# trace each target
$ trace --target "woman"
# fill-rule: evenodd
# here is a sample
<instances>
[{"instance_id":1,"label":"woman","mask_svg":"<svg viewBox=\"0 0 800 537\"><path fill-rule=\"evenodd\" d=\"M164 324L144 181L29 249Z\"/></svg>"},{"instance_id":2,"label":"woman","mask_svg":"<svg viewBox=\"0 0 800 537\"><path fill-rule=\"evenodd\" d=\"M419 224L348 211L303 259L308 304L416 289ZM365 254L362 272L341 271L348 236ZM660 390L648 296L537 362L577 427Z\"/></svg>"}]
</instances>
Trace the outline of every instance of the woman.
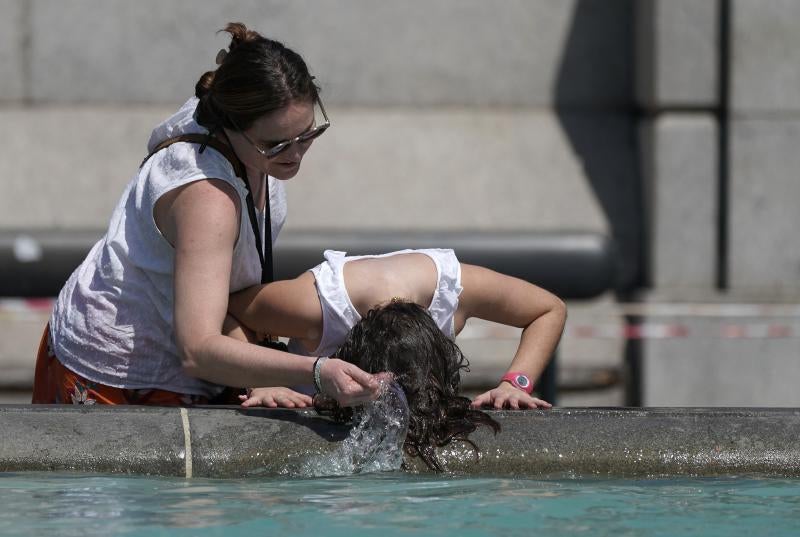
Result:
<instances>
[{"instance_id":1,"label":"woman","mask_svg":"<svg viewBox=\"0 0 800 537\"><path fill-rule=\"evenodd\" d=\"M403 250L402 251L370 256L346 256L344 252L325 251L326 261L293 280L276 282L244 290L230 298L230 332L235 337L255 340L257 332L265 332L290 337L289 349L294 353L323 357L333 355L374 307L393 302L408 302L422 306L443 335L453 340L471 316L523 328L520 342L506 373L496 387L476 397L472 403L472 407L490 406L496 408L549 408L551 404L532 396L534 382L543 371L558 344L566 318L566 306L556 296L533 284L477 266L460 263L451 249ZM377 341L371 342L370 356L357 357L352 350L338 356L376 373L384 370L400 374L412 367L414 358L423 361L446 359L446 353L426 351L412 353L404 365L384 360L388 343L380 331L372 331ZM308 394L286 388L257 388L241 398L244 406L276 406L303 407L312 404ZM375 364L386 364L388 369L381 369ZM411 332L407 337L413 339L417 335ZM233 326L237 322L248 328Z\"/></svg>"},{"instance_id":2,"label":"woman","mask_svg":"<svg viewBox=\"0 0 800 537\"><path fill-rule=\"evenodd\" d=\"M196 85L195 97L153 131L148 147L150 153L127 187L112 216L109 229L66 283L58 298L38 355L33 403L190 404L217 400L227 386L302 384L312 379L314 359L244 343L222 334L229 293L270 280L271 245L284 222L286 210L282 181L293 178L313 140L329 126L312 76L301 57L278 42L265 38L236 22L224 29L231 35L230 48L217 54L218 69L204 74ZM332 360L321 373L321 389L345 406L375 398L379 383L369 374L342 360ZM317 104L323 118L314 117Z\"/></svg>"}]
</instances>

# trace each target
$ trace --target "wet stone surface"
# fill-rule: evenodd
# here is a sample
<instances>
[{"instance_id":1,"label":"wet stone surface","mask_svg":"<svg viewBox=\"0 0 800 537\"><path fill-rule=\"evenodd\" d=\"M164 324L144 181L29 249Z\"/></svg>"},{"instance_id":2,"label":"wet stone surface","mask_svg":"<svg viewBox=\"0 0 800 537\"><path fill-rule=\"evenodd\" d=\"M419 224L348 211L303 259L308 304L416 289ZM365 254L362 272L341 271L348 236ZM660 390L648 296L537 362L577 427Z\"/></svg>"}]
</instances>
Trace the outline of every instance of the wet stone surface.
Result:
<instances>
[{"instance_id":1,"label":"wet stone surface","mask_svg":"<svg viewBox=\"0 0 800 537\"><path fill-rule=\"evenodd\" d=\"M440 450L447 471L457 474L534 477L547 475L592 476L729 475L755 474L779 476L800 476L800 409L697 408L663 409L580 409L558 408L548 411L510 411L490 412L503 428L497 435L484 426L469 436L480 452L463 442L455 442ZM0 471L36 471L45 470L185 476L187 469L183 423L179 409L138 407L0 406ZM303 476L310 464L336 452L348 437L349 429L309 410L251 409L229 408L189 408L186 413L190 433L192 474L201 477ZM411 472L429 472L421 460L405 457L404 469Z\"/></svg>"}]
</instances>

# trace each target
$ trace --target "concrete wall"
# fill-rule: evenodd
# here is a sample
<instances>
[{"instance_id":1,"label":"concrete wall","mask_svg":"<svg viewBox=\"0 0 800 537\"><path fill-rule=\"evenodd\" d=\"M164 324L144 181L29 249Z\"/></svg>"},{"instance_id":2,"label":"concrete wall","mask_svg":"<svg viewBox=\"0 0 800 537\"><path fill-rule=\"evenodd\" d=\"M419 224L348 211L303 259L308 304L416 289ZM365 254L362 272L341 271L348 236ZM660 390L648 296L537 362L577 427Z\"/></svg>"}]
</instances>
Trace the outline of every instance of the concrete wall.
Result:
<instances>
[{"instance_id":1,"label":"concrete wall","mask_svg":"<svg viewBox=\"0 0 800 537\"><path fill-rule=\"evenodd\" d=\"M800 17L800 4L791 0L645 0L636 3L636 99L645 116L640 127L648 243L649 284L660 291L691 288L711 290L720 285L730 292L756 299L797 300L800 295L800 244L793 233L800 223L794 202L800 193L800 183L796 179L800 102L800 43L794 24ZM670 193L680 187L679 196Z\"/></svg>"},{"instance_id":2,"label":"concrete wall","mask_svg":"<svg viewBox=\"0 0 800 537\"><path fill-rule=\"evenodd\" d=\"M0 19L0 75L0 102L17 101L23 101L25 94L25 87L24 64L25 56L23 52L24 44L24 34L21 29L24 18L24 4L18 0L0 0L0 11L3 15Z\"/></svg>"},{"instance_id":3,"label":"concrete wall","mask_svg":"<svg viewBox=\"0 0 800 537\"><path fill-rule=\"evenodd\" d=\"M649 228L648 253L650 264L650 284L656 288L713 290L717 282L718 175L716 153L718 149L718 127L716 119L708 112L671 113L667 112L642 121L640 135L645 186L645 211Z\"/></svg>"},{"instance_id":4,"label":"concrete wall","mask_svg":"<svg viewBox=\"0 0 800 537\"><path fill-rule=\"evenodd\" d=\"M0 118L10 134L0 148L0 228L103 227L122 187L134 171L150 128L184 99L227 39L214 33L228 20L241 20L301 51L322 84L335 126L316 146L299 177L290 184L292 210L288 226L299 228L372 226L391 229L464 228L525 230L575 228L610 232L620 242L622 282L630 287L647 283L658 288L714 288L716 271L727 274L731 290L797 296L800 252L791 230L797 227L791 200L797 197L797 182L792 180L800 104L798 48L793 26L800 9L792 0L615 0L517 0L495 5L474 0L403 3L282 1L188 1L0 0ZM729 198L721 208L714 186L720 179L720 151L727 151ZM714 242L727 231L729 257L718 258ZM681 176L681 195L668 194L676 178ZM685 264L673 265L675 250L684 252ZM698 229L698 238L685 243L688 227ZM360 204L354 208L348 193L358 191ZM719 126L720 108L725 107L727 122ZM714 149L722 137L729 140L727 148ZM722 5L729 6L730 20L722 18ZM729 46L721 49L724 28ZM720 229L719 214L728 217Z\"/></svg>"},{"instance_id":5,"label":"concrete wall","mask_svg":"<svg viewBox=\"0 0 800 537\"><path fill-rule=\"evenodd\" d=\"M719 81L718 76L719 0L641 0L636 3L636 95L638 103L644 108L651 111L668 108L713 108L718 102Z\"/></svg>"},{"instance_id":6,"label":"concrete wall","mask_svg":"<svg viewBox=\"0 0 800 537\"><path fill-rule=\"evenodd\" d=\"M656 288L690 288L711 289L716 286L718 217L718 126L715 113L719 103L719 2L715 0L645 0L636 3L636 99L643 112L640 128L642 175L644 182L646 223L648 227L646 254L649 268L649 284Z\"/></svg>"},{"instance_id":7,"label":"concrete wall","mask_svg":"<svg viewBox=\"0 0 800 537\"><path fill-rule=\"evenodd\" d=\"M731 17L730 98L731 115L728 124L731 138L730 155L730 207L728 218L730 233L730 283L733 288L780 297L800 295L800 241L796 235L800 218L796 201L800 199L800 183L797 172L800 162L797 149L800 144L800 38L793 23L800 19L800 4L789 0L769 0L762 2L733 0Z\"/></svg>"},{"instance_id":8,"label":"concrete wall","mask_svg":"<svg viewBox=\"0 0 800 537\"><path fill-rule=\"evenodd\" d=\"M162 103L171 105L185 98L202 72L213 68L216 51L227 44L226 34L214 35L226 22L239 20L301 52L324 86L331 102L344 105L463 105L548 106L557 98L553 92L569 45L581 58L571 75L583 81L557 97L570 104L600 107L627 105L631 72L626 34L630 29L630 17L620 16L629 2L568 1L555 3L544 0L510 0L499 6L475 0L414 0L398 3L351 0L320 2L312 0L177 1L72 0L32 0L29 14L32 97L37 101L68 103ZM591 20L595 29L572 36L576 14ZM600 62L611 70L598 78L591 63Z\"/></svg>"},{"instance_id":9,"label":"concrete wall","mask_svg":"<svg viewBox=\"0 0 800 537\"><path fill-rule=\"evenodd\" d=\"M631 0L511 1L496 5L474 0L411 1L400 4L350 0L334 2L292 1L188 1L3 0L3 51L9 60L0 64L0 120L15 134L0 150L0 224L1 228L104 227L120 192L140 162L151 127L190 96L200 74L213 67L217 50L227 44L226 34L214 33L228 21L239 20L301 52L321 84L334 127L316 143L299 176L290 183L290 228L319 228L450 229L454 228L526 230L581 229L611 233L619 237L621 286L637 281L640 244L637 158L631 119L633 10ZM352 204L352 192L358 192L359 204Z\"/></svg>"},{"instance_id":10,"label":"concrete wall","mask_svg":"<svg viewBox=\"0 0 800 537\"><path fill-rule=\"evenodd\" d=\"M638 375L641 405L747 405L786 406L799 404L793 374L800 349L800 330L795 313L764 317L756 305L748 315L740 316L740 303L797 302L800 297L800 241L796 240L800 217L796 207L800 194L800 183L797 179L800 106L800 42L794 27L800 18L800 4L792 1L714 0L648 0L637 3L637 58L636 99L644 114L639 131L647 231L646 252L650 290L639 297L644 314L631 319L663 331L628 344L628 354ZM663 317L655 311L665 302L684 307L685 313ZM698 315L696 303L712 303Z\"/></svg>"},{"instance_id":11,"label":"concrete wall","mask_svg":"<svg viewBox=\"0 0 800 537\"><path fill-rule=\"evenodd\" d=\"M299 175L288 184L290 212L286 229L386 229L390 230L465 229L533 232L566 229L596 231L615 235L619 249L619 286L630 287L640 279L641 233L640 191L633 106L633 0L511 0L497 4L471 0L413 0L405 2L278 0L175 0L171 2L106 0L0 0L0 122L10 134L0 148L0 230L103 229L123 188L142 159L150 129L191 95L198 76L214 66L215 53L229 41L216 30L237 19L301 52L320 83L334 127L314 144ZM19 372L29 360L38 342L38 319L28 331L6 319L0 333L17 334L0 361ZM598 358L620 359L613 350Z\"/></svg>"},{"instance_id":12,"label":"concrete wall","mask_svg":"<svg viewBox=\"0 0 800 537\"><path fill-rule=\"evenodd\" d=\"M0 153L0 229L104 228L117 198L143 156L150 129L189 96L200 73L214 67L214 55L228 40L214 33L228 21L240 20L302 52L320 82L333 126L308 155L300 174L288 184L290 211L287 229L463 229L524 231L576 229L609 233L619 246L618 287L623 291L654 289L643 301L793 301L800 299L800 245L793 230L800 228L800 182L795 179L800 138L800 49L794 23L800 18L800 5L791 0L509 0L501 3L461 0L391 2L286 0L141 0L0 0L0 122L7 132ZM710 363L724 355L721 343L701 353ZM778 344L759 353L786 354ZM700 343L686 354L699 356Z\"/></svg>"}]
</instances>

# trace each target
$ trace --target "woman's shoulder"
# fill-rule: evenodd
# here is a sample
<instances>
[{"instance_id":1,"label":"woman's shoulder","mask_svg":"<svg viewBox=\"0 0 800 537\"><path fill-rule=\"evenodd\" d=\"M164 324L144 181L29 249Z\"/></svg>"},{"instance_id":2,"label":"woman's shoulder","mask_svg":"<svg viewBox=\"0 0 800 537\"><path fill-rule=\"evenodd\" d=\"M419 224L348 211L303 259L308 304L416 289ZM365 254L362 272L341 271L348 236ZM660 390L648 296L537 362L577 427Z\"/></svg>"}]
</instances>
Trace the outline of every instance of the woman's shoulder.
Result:
<instances>
[{"instance_id":1,"label":"woman's shoulder","mask_svg":"<svg viewBox=\"0 0 800 537\"><path fill-rule=\"evenodd\" d=\"M208 134L207 129L196 122L195 113L198 101L196 97L191 97L176 112L153 129L147 147L150 156L141 168L151 180L166 180L179 183L204 177L222 179L230 182L236 186L236 177L232 165L224 155L209 146L202 148L200 143L185 141L177 141L158 151L154 152L164 141L183 135L199 135Z\"/></svg>"},{"instance_id":2,"label":"woman's shoulder","mask_svg":"<svg viewBox=\"0 0 800 537\"><path fill-rule=\"evenodd\" d=\"M205 133L208 131L196 122L194 116L198 101L197 97L192 97L185 102L176 112L154 127L148 140L147 149L148 153L152 152L158 144L165 140L181 134L198 133Z\"/></svg>"},{"instance_id":3,"label":"woman's shoulder","mask_svg":"<svg viewBox=\"0 0 800 537\"><path fill-rule=\"evenodd\" d=\"M206 179L215 179L225 181L242 197L246 196L246 189L243 182L236 175L230 162L220 153L208 146L201 153L200 144L189 142L176 142L152 155L140 170L140 180L144 182L147 191L151 191L156 198L165 192L179 187L194 181Z\"/></svg>"}]
</instances>

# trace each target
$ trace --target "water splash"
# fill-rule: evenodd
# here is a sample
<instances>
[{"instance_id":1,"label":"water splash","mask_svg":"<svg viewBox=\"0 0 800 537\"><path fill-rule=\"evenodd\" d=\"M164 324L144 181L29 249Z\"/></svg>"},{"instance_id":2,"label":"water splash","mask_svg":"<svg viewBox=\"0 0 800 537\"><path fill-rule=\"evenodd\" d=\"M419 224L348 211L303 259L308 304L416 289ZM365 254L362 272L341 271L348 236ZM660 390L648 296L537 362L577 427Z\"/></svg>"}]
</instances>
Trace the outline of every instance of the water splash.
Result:
<instances>
[{"instance_id":1,"label":"water splash","mask_svg":"<svg viewBox=\"0 0 800 537\"><path fill-rule=\"evenodd\" d=\"M409 409L405 394L399 384L392 380L381 380L381 395L374 401L354 409L353 426L348 437L343 441L330 453L312 458L303 465L300 474L309 477L336 476L399 470L403 460L403 446L409 425Z\"/></svg>"}]
</instances>

